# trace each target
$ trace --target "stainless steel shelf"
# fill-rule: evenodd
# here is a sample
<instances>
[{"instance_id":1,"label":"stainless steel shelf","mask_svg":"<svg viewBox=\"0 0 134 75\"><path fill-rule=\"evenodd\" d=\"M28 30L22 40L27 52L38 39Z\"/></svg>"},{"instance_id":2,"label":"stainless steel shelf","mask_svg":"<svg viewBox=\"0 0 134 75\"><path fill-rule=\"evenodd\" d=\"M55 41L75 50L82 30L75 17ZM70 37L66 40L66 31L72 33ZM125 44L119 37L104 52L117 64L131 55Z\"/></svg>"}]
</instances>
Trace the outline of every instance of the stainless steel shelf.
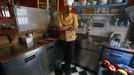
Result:
<instances>
[{"instance_id":1,"label":"stainless steel shelf","mask_svg":"<svg viewBox=\"0 0 134 75\"><path fill-rule=\"evenodd\" d=\"M94 8L107 7L119 7L124 6L128 4L128 0L125 0L121 3L109 4L104 4L92 5L80 6L73 6L73 8L80 8L78 9L87 8Z\"/></svg>"},{"instance_id":2,"label":"stainless steel shelf","mask_svg":"<svg viewBox=\"0 0 134 75\"><path fill-rule=\"evenodd\" d=\"M117 13L113 14L109 14L105 13L107 14L77 14L80 15L86 15L99 16L116 16L114 15L118 16L119 15L120 16L121 15L125 16L125 14L115 14Z\"/></svg>"}]
</instances>

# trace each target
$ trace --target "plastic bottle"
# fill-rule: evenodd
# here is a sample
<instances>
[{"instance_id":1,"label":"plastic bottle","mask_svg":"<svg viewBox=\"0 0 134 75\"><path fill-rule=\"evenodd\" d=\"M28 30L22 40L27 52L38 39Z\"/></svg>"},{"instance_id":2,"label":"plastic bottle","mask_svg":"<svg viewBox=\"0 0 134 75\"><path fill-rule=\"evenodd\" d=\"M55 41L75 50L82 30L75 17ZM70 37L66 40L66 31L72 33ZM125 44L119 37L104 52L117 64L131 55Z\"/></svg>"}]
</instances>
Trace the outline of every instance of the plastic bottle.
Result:
<instances>
[{"instance_id":1,"label":"plastic bottle","mask_svg":"<svg viewBox=\"0 0 134 75\"><path fill-rule=\"evenodd\" d=\"M81 5L84 6L87 4L87 0L81 0Z\"/></svg>"}]
</instances>

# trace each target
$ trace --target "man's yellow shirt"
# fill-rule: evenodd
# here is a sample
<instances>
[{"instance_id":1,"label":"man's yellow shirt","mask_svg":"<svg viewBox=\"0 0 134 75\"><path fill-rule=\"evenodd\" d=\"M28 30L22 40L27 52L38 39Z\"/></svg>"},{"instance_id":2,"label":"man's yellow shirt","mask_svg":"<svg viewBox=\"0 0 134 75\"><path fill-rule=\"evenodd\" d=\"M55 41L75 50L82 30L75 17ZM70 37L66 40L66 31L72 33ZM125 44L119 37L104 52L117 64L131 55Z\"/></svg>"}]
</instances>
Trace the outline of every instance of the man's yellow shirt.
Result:
<instances>
[{"instance_id":1,"label":"man's yellow shirt","mask_svg":"<svg viewBox=\"0 0 134 75\"><path fill-rule=\"evenodd\" d=\"M60 27L70 25L74 25L75 29L79 28L78 27L78 19L76 14L70 13L68 13L70 14L65 17L63 16L66 14L62 13L61 13L57 15L56 19L56 23L57 27ZM76 38L76 30L68 30L64 31L59 31L59 36L60 40L67 41L74 41Z\"/></svg>"}]
</instances>

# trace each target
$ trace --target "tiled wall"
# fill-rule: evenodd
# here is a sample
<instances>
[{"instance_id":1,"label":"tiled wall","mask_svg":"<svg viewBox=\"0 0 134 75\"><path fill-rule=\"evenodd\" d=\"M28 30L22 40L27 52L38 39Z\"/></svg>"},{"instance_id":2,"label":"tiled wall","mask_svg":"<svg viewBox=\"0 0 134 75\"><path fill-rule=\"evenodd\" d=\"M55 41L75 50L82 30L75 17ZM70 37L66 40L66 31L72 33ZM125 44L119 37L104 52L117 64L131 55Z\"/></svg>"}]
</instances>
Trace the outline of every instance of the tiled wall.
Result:
<instances>
[{"instance_id":1,"label":"tiled wall","mask_svg":"<svg viewBox=\"0 0 134 75\"><path fill-rule=\"evenodd\" d=\"M93 16L94 20L92 20L93 23L96 22L98 23L97 20L101 19L100 20L99 22L103 23L103 22L105 23L104 27L93 27L91 26L90 28L90 24L85 24L89 26L84 26L87 30L87 27L89 31L88 31L90 35L94 36L93 35L95 36L106 37L111 37L108 35L111 35L111 33L116 32L121 32L122 35L124 35L124 39L122 40L125 40L128 28L129 27L115 25L113 24L115 23L111 24L112 18L111 20L111 16L107 15L109 16L103 15L98 15L100 16L96 15L98 16ZM90 15L83 15L84 20L87 20L88 20L88 16L92 16ZM81 32L83 31L78 31ZM86 22L88 21L84 21ZM102 22L100 21L104 21Z\"/></svg>"}]
</instances>

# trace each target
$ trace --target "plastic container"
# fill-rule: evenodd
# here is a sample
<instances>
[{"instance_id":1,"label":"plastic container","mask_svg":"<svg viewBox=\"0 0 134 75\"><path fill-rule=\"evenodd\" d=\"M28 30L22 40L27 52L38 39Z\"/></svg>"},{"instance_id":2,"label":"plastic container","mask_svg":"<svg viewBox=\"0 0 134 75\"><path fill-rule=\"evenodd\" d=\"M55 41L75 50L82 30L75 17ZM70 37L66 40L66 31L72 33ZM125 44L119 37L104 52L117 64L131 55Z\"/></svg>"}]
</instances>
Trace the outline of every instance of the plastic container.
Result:
<instances>
[{"instance_id":1,"label":"plastic container","mask_svg":"<svg viewBox=\"0 0 134 75\"><path fill-rule=\"evenodd\" d=\"M107 4L108 0L99 0L99 4Z\"/></svg>"},{"instance_id":2,"label":"plastic container","mask_svg":"<svg viewBox=\"0 0 134 75\"><path fill-rule=\"evenodd\" d=\"M87 0L81 0L81 5L84 6L87 4Z\"/></svg>"},{"instance_id":3,"label":"plastic container","mask_svg":"<svg viewBox=\"0 0 134 75\"><path fill-rule=\"evenodd\" d=\"M91 5L92 4L93 5L97 5L97 1L96 0L92 1Z\"/></svg>"},{"instance_id":4,"label":"plastic container","mask_svg":"<svg viewBox=\"0 0 134 75\"><path fill-rule=\"evenodd\" d=\"M129 65L133 56L133 54L121 51L117 50L119 49L117 47L115 51L115 48L104 48L102 54L102 60L106 59L110 61L112 65L113 64L122 64Z\"/></svg>"}]
</instances>

